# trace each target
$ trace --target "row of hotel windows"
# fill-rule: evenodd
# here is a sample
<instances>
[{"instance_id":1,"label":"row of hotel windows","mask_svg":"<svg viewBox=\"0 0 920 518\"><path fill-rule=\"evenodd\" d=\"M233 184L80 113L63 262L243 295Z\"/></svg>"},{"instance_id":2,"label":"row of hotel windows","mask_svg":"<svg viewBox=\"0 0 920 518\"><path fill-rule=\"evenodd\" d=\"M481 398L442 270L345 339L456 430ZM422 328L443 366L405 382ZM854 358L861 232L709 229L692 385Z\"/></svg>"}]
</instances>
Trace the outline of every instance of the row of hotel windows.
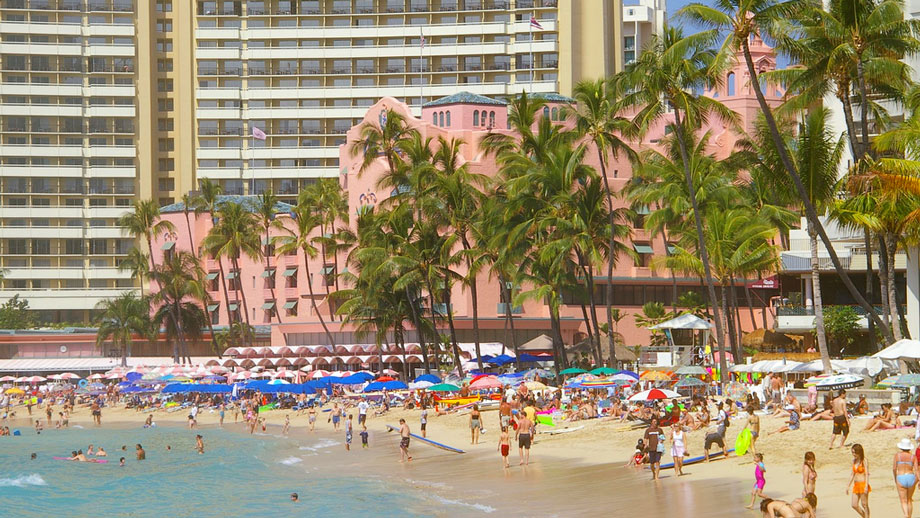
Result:
<instances>
[{"instance_id":1,"label":"row of hotel windows","mask_svg":"<svg viewBox=\"0 0 920 518\"><path fill-rule=\"evenodd\" d=\"M474 110L473 115L473 127L484 127L490 129L495 127L495 111L487 112L484 109L481 113L479 110ZM437 126L442 127L451 127L451 112L449 111L432 112L432 123Z\"/></svg>"},{"instance_id":2,"label":"row of hotel windows","mask_svg":"<svg viewBox=\"0 0 920 518\"><path fill-rule=\"evenodd\" d=\"M264 321L268 322L277 315L278 310L276 301L272 300L265 300L260 308L263 312ZM218 325L222 311L220 307L220 303L216 302L207 306L210 320L212 325ZM298 315L298 299L290 299L285 301L281 308L285 311L284 315L289 317ZM240 302L229 302L228 308L232 317L231 321L239 321L242 319L240 306ZM255 318L258 308L251 307L252 317Z\"/></svg>"}]
</instances>

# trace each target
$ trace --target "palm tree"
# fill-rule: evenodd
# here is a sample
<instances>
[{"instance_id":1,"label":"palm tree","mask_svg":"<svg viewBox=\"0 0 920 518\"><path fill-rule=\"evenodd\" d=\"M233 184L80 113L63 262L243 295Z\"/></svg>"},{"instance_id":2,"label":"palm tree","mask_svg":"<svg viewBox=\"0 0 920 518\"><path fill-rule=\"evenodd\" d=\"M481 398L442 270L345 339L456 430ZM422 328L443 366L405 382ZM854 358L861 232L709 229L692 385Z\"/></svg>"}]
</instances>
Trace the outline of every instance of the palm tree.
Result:
<instances>
[{"instance_id":1,"label":"palm tree","mask_svg":"<svg viewBox=\"0 0 920 518\"><path fill-rule=\"evenodd\" d=\"M188 239L191 253L196 256L195 246L192 237L192 231L190 221L190 213L194 211L193 205L194 203L194 196L189 193L185 193L181 198L182 208L186 223ZM197 221L197 213L195 213L196 219Z\"/></svg>"},{"instance_id":2,"label":"palm tree","mask_svg":"<svg viewBox=\"0 0 920 518\"><path fill-rule=\"evenodd\" d=\"M260 194L257 200L255 213L264 236L262 242L266 247L272 244L271 230L284 228L281 221L274 218L277 212L278 197L269 189ZM274 313L280 325L281 322L281 313L278 307L278 300L275 293L275 273L271 267L270 260L273 254L267 253L262 253L265 259L264 274L269 281L269 286L272 299L275 303L275 309ZM259 250L267 252L267 248L263 249ZM287 341L286 334L282 333Z\"/></svg>"},{"instance_id":3,"label":"palm tree","mask_svg":"<svg viewBox=\"0 0 920 518\"><path fill-rule=\"evenodd\" d=\"M381 154L386 160L389 172L395 172L400 161L399 154L400 143L417 132L415 129L409 128L405 119L401 114L384 106L382 114L381 124L365 123L361 126L359 139L351 142L348 149L352 159L360 155L362 159L362 164L360 170L362 174Z\"/></svg>"},{"instance_id":4,"label":"palm tree","mask_svg":"<svg viewBox=\"0 0 920 518\"><path fill-rule=\"evenodd\" d=\"M166 328L168 337L172 339L174 345L173 350L174 361L178 363L181 358L190 362L186 341L187 335L192 336L196 333L200 334L200 330L207 320L202 309L195 301L200 300L204 288L199 281L203 276L203 271L196 256L184 251L178 251L168 257L151 272L151 276L161 288L151 298L151 307L155 309L154 320L162 327Z\"/></svg>"},{"instance_id":5,"label":"palm tree","mask_svg":"<svg viewBox=\"0 0 920 518\"><path fill-rule=\"evenodd\" d=\"M127 359L131 354L131 345L135 334L146 337L149 329L150 303L145 297L137 297L133 292L127 292L115 298L102 300L95 308L100 312L98 319L96 344L98 348L107 340L111 340L115 347L120 347L122 352L121 366L127 367Z\"/></svg>"},{"instance_id":6,"label":"palm tree","mask_svg":"<svg viewBox=\"0 0 920 518\"><path fill-rule=\"evenodd\" d=\"M219 220L218 213L222 191L221 185L207 178L203 178L199 184L199 191L198 195L192 198L191 203L197 217L199 215L205 213L209 214L212 227L216 226ZM234 322L234 318L229 306L229 295L228 291L227 280L223 266L221 257L209 254L218 264L221 287L224 297L228 321L228 326ZM199 254L203 251L199 249Z\"/></svg>"},{"instance_id":7,"label":"palm tree","mask_svg":"<svg viewBox=\"0 0 920 518\"><path fill-rule=\"evenodd\" d=\"M809 197L807 189L784 142L772 110L766 100L749 48L751 36L760 32L784 41L792 40L783 33L790 27L780 22L788 15L801 7L808 8L808 4L792 2L778 4L765 0L745 0L734 3L729 0L722 0L718 5L722 10L710 9L698 4L685 7L682 13L696 20L727 31L728 39L722 48L723 61L727 61L729 52L740 48L744 56L752 86L784 169L792 180L810 226L814 228L821 238L838 275L851 294L890 341L893 337L890 328L881 321L870 304L855 286L844 269ZM848 14L847 31L857 31L851 35L855 45L845 52L856 55L856 65L859 78L858 85L861 91L865 90L863 53L876 51L881 54L887 54L891 51L897 53L907 41L902 25L894 28L890 25L872 27L872 22L883 23L894 21L896 15L903 21L899 0L885 0L879 4L882 13L873 19L870 14L876 4L869 2L858 3L836 0ZM868 112L864 104L863 123L864 134L868 135ZM820 23L826 23L818 8L807 11L823 19ZM842 57L830 56L831 62ZM897 8L897 15L891 14ZM859 8L850 10L852 5ZM881 36L875 31L881 31Z\"/></svg>"},{"instance_id":8,"label":"palm tree","mask_svg":"<svg viewBox=\"0 0 920 518\"><path fill-rule=\"evenodd\" d=\"M711 46L716 40L719 34L711 29L685 37L681 29L673 27L665 27L661 36L654 36L637 61L628 65L621 78L623 90L631 92L624 97L624 104L640 107L634 121L644 132L654 123L663 119L669 108L673 110L674 123L670 126L674 131L680 154L683 171L688 193L697 192L693 182L688 144L691 140L689 134L701 127L708 117L715 116L734 124L738 117L716 100L696 95L691 92L700 87L718 83L723 70ZM690 196L697 238L697 242L710 301L714 306L717 300L710 263L710 259L705 240L702 219L696 196ZM720 370L727 373L723 324L718 312L714 312L717 339L720 351Z\"/></svg>"},{"instance_id":9,"label":"palm tree","mask_svg":"<svg viewBox=\"0 0 920 518\"><path fill-rule=\"evenodd\" d=\"M135 200L132 211L119 218L118 224L121 228L137 239L144 239L150 254L150 270L156 266L152 256L152 245L153 237L168 232L175 232L175 225L168 221L161 219L159 206L152 200Z\"/></svg>"},{"instance_id":10,"label":"palm tree","mask_svg":"<svg viewBox=\"0 0 920 518\"><path fill-rule=\"evenodd\" d=\"M119 261L118 266L119 271L130 271L131 277L139 281L140 289L140 295L144 297L144 286L145 280L149 279L149 275L151 268L150 257L143 250L135 246L128 250L127 257Z\"/></svg>"},{"instance_id":11,"label":"palm tree","mask_svg":"<svg viewBox=\"0 0 920 518\"><path fill-rule=\"evenodd\" d=\"M237 296L241 298L244 312L244 321L250 325L247 300L242 285L241 271L239 260L243 254L254 261L259 259L261 254L259 221L255 214L239 203L229 202L220 205L217 214L218 220L216 225L212 227L208 234L202 242L201 247L216 258L227 257L230 261L236 273L237 282L235 283Z\"/></svg>"},{"instance_id":12,"label":"palm tree","mask_svg":"<svg viewBox=\"0 0 920 518\"><path fill-rule=\"evenodd\" d=\"M316 297L314 292L310 267L310 261L318 255L319 251L316 246L316 238L312 235L320 227L322 220L311 203L309 196L304 191L299 195L297 205L293 208L291 215L293 220L291 227L286 226L280 227L286 235L279 236L275 242L281 243L277 251L278 254L294 253L298 250L303 251L305 271L311 306L325 332L330 345L335 345L335 341L325 322L316 302Z\"/></svg>"},{"instance_id":13,"label":"palm tree","mask_svg":"<svg viewBox=\"0 0 920 518\"><path fill-rule=\"evenodd\" d=\"M611 82L603 79L585 80L576 84L573 94L577 104L573 109L575 124L578 133L592 142L597 152L601 175L606 193L609 226L614 229L617 225L616 216L613 200L614 194L610 187L606 167L609 155L616 159L620 153L624 154L635 164L638 157L628 143L622 140L622 136L636 135L638 129L629 119L618 114L618 99ZM612 281L615 255L610 252L607 263L606 301L608 329L613 329L613 320L611 315L614 286ZM608 250L616 250L616 232L609 232ZM612 366L616 362L614 343L610 340L610 361ZM593 298L593 288L591 292Z\"/></svg>"}]
</instances>

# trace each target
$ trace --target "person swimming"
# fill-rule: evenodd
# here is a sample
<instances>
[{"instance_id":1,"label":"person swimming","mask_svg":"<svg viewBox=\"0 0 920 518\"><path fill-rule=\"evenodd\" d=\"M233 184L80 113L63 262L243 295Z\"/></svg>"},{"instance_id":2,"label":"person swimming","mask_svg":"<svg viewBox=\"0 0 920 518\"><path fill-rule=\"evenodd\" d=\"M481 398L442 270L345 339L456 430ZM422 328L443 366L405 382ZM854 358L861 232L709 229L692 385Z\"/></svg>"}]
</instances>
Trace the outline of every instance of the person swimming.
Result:
<instances>
[{"instance_id":1,"label":"person swimming","mask_svg":"<svg viewBox=\"0 0 920 518\"><path fill-rule=\"evenodd\" d=\"M95 455L98 457L106 457L107 455L103 447L100 446L96 452Z\"/></svg>"}]
</instances>

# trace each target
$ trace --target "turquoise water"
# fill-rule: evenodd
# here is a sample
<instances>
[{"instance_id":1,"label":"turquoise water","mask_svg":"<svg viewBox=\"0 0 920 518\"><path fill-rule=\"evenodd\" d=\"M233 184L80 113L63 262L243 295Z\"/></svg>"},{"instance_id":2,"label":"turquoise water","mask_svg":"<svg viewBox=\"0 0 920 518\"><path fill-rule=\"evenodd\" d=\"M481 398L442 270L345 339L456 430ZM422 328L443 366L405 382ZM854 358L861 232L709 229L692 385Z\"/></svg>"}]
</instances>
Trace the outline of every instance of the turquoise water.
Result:
<instances>
[{"instance_id":1,"label":"turquoise water","mask_svg":"<svg viewBox=\"0 0 920 518\"><path fill-rule=\"evenodd\" d=\"M72 428L68 430L45 430L40 436L26 427L21 437L0 437L0 515L21 517L74 516L195 517L261 516L271 513L281 516L318 516L341 517L386 512L410 517L431 515L430 504L419 494L407 493L381 479L337 476L333 469L311 462L311 456L320 455L324 449L341 446L328 439L305 438L301 441L265 436L252 436L220 429L206 429L199 431L204 437L206 452L200 456L194 449L196 432L177 427L159 427L151 429ZM104 465L53 460L52 456L68 456L72 450L86 449L89 444L104 446L110 463ZM147 452L147 461L135 461L134 450L135 443L141 443ZM292 505L289 496L293 492L300 493L301 503ZM118 467L118 458L126 456L126 466ZM32 452L37 454L37 460L29 460Z\"/></svg>"}]
</instances>

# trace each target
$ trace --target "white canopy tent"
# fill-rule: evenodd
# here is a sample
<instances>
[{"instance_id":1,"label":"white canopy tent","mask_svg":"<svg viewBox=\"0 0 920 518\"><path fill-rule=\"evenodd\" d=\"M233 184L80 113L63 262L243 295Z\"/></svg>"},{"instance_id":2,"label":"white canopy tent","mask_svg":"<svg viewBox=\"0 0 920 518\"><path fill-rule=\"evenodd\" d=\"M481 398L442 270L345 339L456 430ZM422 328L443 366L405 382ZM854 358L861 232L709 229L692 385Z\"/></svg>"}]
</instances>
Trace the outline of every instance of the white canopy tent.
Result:
<instances>
[{"instance_id":1,"label":"white canopy tent","mask_svg":"<svg viewBox=\"0 0 920 518\"><path fill-rule=\"evenodd\" d=\"M676 344L671 330L685 330L702 331L702 344L707 344L713 325L707 321L693 314L687 313L674 318L649 327L650 330L663 330L671 348L672 365L677 365L678 363L675 353L675 348L679 345L693 345L691 344Z\"/></svg>"},{"instance_id":2,"label":"white canopy tent","mask_svg":"<svg viewBox=\"0 0 920 518\"><path fill-rule=\"evenodd\" d=\"M873 357L890 360L907 360L911 359L915 360L920 359L920 340L902 339L873 355Z\"/></svg>"}]
</instances>

